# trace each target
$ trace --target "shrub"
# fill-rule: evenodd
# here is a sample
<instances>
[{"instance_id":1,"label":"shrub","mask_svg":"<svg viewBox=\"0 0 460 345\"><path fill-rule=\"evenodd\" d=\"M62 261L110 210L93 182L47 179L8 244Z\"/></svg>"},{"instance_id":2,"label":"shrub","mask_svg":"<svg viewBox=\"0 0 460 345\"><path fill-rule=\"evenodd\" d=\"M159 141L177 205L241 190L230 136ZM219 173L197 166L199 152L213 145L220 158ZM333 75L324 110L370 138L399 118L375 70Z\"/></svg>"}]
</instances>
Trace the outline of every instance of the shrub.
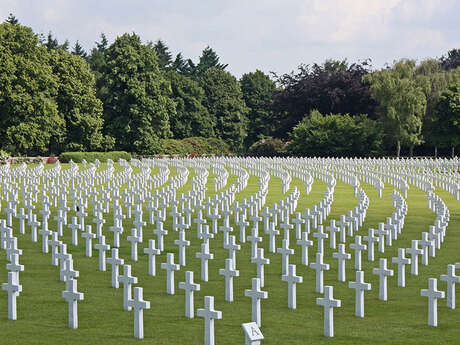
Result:
<instances>
[{"instance_id":1,"label":"shrub","mask_svg":"<svg viewBox=\"0 0 460 345\"><path fill-rule=\"evenodd\" d=\"M46 161L47 164L53 164L57 162L58 161L58 157L52 155L48 157Z\"/></svg>"},{"instance_id":2,"label":"shrub","mask_svg":"<svg viewBox=\"0 0 460 345\"><path fill-rule=\"evenodd\" d=\"M213 138L192 137L180 140L174 139L165 139L161 141L161 154L175 155L186 156L194 156L216 154L230 154L229 145L221 139Z\"/></svg>"},{"instance_id":3,"label":"shrub","mask_svg":"<svg viewBox=\"0 0 460 345\"><path fill-rule=\"evenodd\" d=\"M112 151L110 152L64 152L60 154L59 159L61 163L67 163L71 160L76 163L81 163L84 159L89 162L94 162L97 158L101 162L106 162L108 158L116 162L120 159L124 159L128 161L131 159L131 154L124 151Z\"/></svg>"},{"instance_id":4,"label":"shrub","mask_svg":"<svg viewBox=\"0 0 460 345\"><path fill-rule=\"evenodd\" d=\"M287 151L286 149L290 142L284 142L278 138L266 137L268 138L263 138L256 142L252 144L248 150L248 154L252 156L277 157L285 156Z\"/></svg>"},{"instance_id":5,"label":"shrub","mask_svg":"<svg viewBox=\"0 0 460 345\"><path fill-rule=\"evenodd\" d=\"M315 110L296 126L291 134L291 143L288 147L291 154L301 156L343 157L362 157L377 156L381 155L382 149L382 132L377 122L367 118L367 115L359 115L351 116L347 114L333 114L323 115Z\"/></svg>"},{"instance_id":6,"label":"shrub","mask_svg":"<svg viewBox=\"0 0 460 345\"><path fill-rule=\"evenodd\" d=\"M230 154L230 148L229 144L222 139L214 138L207 138L204 143L205 145L205 151L204 153L210 154L214 154L223 155Z\"/></svg>"},{"instance_id":7,"label":"shrub","mask_svg":"<svg viewBox=\"0 0 460 345\"><path fill-rule=\"evenodd\" d=\"M0 151L0 164L4 164L8 163L8 160L10 156L10 154L5 151L1 150Z\"/></svg>"}]
</instances>

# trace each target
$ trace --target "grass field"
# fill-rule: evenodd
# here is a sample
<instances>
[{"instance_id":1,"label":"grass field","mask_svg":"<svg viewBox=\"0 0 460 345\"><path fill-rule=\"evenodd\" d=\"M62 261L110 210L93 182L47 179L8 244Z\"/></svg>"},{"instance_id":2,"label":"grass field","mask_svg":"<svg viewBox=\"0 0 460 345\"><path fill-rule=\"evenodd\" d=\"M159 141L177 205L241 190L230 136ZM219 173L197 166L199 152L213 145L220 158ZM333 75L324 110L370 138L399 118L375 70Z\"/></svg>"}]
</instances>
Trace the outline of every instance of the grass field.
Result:
<instances>
[{"instance_id":1,"label":"grass field","mask_svg":"<svg viewBox=\"0 0 460 345\"><path fill-rule=\"evenodd\" d=\"M14 232L18 239L18 247L24 251L19 261L26 269L19 275L23 290L18 299L18 321L10 321L7 317L7 293L0 290L0 344L202 344L204 324L202 318L188 319L184 317L184 291L177 288L178 283L184 280L185 270L194 270L196 282L201 284L201 290L195 293L195 308L202 308L205 295L215 296L215 309L222 311L223 319L215 321L215 337L217 345L245 343L241 323L251 322L251 299L244 296L244 290L251 287L251 280L256 274L256 266L250 263L251 243L245 243L237 254L237 267L241 276L234 279L234 303L224 302L224 277L217 274L229 253L222 247L222 233L212 239L210 247L215 259L209 262L209 283L200 282L200 261L194 255L201 249L194 225L187 233L187 239L191 241L191 246L187 248L187 266L175 273L176 295L166 295L165 271L160 269L160 263L165 262L166 252L173 252L178 263L178 251L173 242L179 233L171 231L171 220L169 216L164 227L169 233L165 240L165 250L157 259L157 277L147 275L147 256L142 253L150 238L155 238L152 224L144 227L143 243L139 245L139 262L130 261L130 243L125 240L130 232L132 219L125 219L120 251L120 255L132 268L132 275L138 277L139 285L144 288L144 299L151 302L151 310L144 310L144 324L145 340L136 340L133 336L133 312L123 311L123 289L112 289L110 268L105 272L98 271L97 251L93 250L93 258L85 257L84 240L79 238L79 246L71 246L71 230L66 228L63 239L74 259L74 268L79 270L78 290L84 293L84 300L78 303L79 328L73 331L67 327L67 304L60 295L66 285L59 280L59 268L51 265L51 255L41 253L41 237L36 244L30 241L30 228L26 227L26 235L19 235L18 220L14 220ZM420 239L422 232L434 223L435 215L428 209L424 193L412 185L407 198L408 210L402 235L383 254L376 251L376 261L367 262L367 254L363 251L363 266L365 281L372 284L372 290L365 293L365 319L354 317L354 290L348 288L348 282L337 282L337 260L333 259L328 240L325 241L325 262L332 266L325 274L325 285L334 285L334 297L342 300L342 307L334 309L335 337L330 339L323 336L323 308L316 305L316 298L321 296L315 292L315 271L301 265L301 250L294 242L295 235L291 235L291 248L296 250L289 262L297 264L297 275L303 276L303 283L297 285L297 310L287 308L287 283L281 281L281 255L268 253L268 239L260 226L259 236L265 236L261 246L272 263L265 266L265 288L269 298L262 301L262 331L265 338L263 344L460 344L460 310L447 309L445 299L438 302L438 328L427 326L427 298L420 296L420 289L428 287L428 278L447 273L447 265L460 261L460 202L443 190L435 190L449 208L451 216L446 238L436 258L430 258L429 266L419 266L419 276L410 276L410 268L406 268L406 288L397 287L396 266L391 263L391 258L397 255L397 247L409 248L411 239ZM390 195L394 187L386 185L381 200L373 187L362 182L361 186L371 200L365 223L358 233L364 236L369 227L376 227L394 212ZM331 213L327 220L337 219L358 204L350 185L337 181ZM327 184L315 179L311 193L306 196L302 181L293 178L291 188L297 185L301 193L296 211L302 211L321 201ZM395 269L395 276L388 279L388 302L378 300L378 276L372 275L372 268L378 266L379 257L388 258L389 268ZM267 204L271 205L285 196L281 190L281 180L271 176ZM237 196L237 201L256 192L258 178L251 175L247 188ZM113 221L112 214L105 214L104 232L108 243L112 244L113 234L107 230ZM6 283L5 252L0 254L0 281ZM353 258L346 263L347 280L355 280ZM53 217L56 213L53 208L49 224L50 230L57 230ZM191 188L192 169L187 183L176 195ZM209 174L207 193L214 190L212 182L215 175ZM309 250L310 261L314 261L315 246ZM226 189L236 180L236 176L230 175ZM445 291L445 282L438 281L438 288ZM4 202L0 218L6 218ZM89 213L87 224L92 221L92 209ZM281 236L277 237L277 247L281 246ZM352 253L348 246L351 240L347 238L347 252ZM177 172L171 167L171 177ZM148 217L144 209L144 221Z\"/></svg>"}]
</instances>

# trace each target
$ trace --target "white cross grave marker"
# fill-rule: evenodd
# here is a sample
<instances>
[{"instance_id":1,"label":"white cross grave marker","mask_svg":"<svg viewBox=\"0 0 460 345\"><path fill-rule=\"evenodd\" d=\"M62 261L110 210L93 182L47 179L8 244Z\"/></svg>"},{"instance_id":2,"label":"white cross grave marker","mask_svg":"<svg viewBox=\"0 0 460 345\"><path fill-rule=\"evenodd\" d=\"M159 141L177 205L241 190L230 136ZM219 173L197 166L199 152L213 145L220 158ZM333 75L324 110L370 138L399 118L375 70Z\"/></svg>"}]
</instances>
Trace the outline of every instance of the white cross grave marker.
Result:
<instances>
[{"instance_id":1,"label":"white cross grave marker","mask_svg":"<svg viewBox=\"0 0 460 345\"><path fill-rule=\"evenodd\" d=\"M167 262L165 263L161 263L161 269L167 270L166 271L166 290L167 294L169 294L174 295L175 293L174 272L174 271L178 271L180 269L180 265L176 264L174 264L174 253L167 253Z\"/></svg>"},{"instance_id":2,"label":"white cross grave marker","mask_svg":"<svg viewBox=\"0 0 460 345\"><path fill-rule=\"evenodd\" d=\"M137 284L138 279L135 277L131 276L131 265L124 265L123 268L123 275L119 276L118 279L119 283L123 283L123 304L124 310L131 310L131 307L128 306L128 301L131 300L131 296L132 284Z\"/></svg>"},{"instance_id":3,"label":"white cross grave marker","mask_svg":"<svg viewBox=\"0 0 460 345\"><path fill-rule=\"evenodd\" d=\"M66 290L62 291L62 296L68 303L68 324L69 328L74 329L78 328L78 309L77 302L84 299L84 294L77 291L77 281L74 279L70 279L66 281Z\"/></svg>"},{"instance_id":4,"label":"white cross grave marker","mask_svg":"<svg viewBox=\"0 0 460 345\"><path fill-rule=\"evenodd\" d=\"M22 286L20 285L14 272L8 272L8 283L2 283L2 289L8 292L8 320L17 320L17 305L16 300L22 290Z\"/></svg>"},{"instance_id":5,"label":"white cross grave marker","mask_svg":"<svg viewBox=\"0 0 460 345\"><path fill-rule=\"evenodd\" d=\"M428 285L429 285L428 289L421 289L421 296L428 297L428 325L430 326L437 327L437 298L445 298L445 292L437 290L437 278L429 278Z\"/></svg>"},{"instance_id":6,"label":"white cross grave marker","mask_svg":"<svg viewBox=\"0 0 460 345\"><path fill-rule=\"evenodd\" d=\"M186 271L185 277L186 281L184 282L179 282L179 289L185 290L185 317L190 318L194 318L194 291L200 291L200 284L194 283L193 280L194 271Z\"/></svg>"},{"instance_id":7,"label":"white cross grave marker","mask_svg":"<svg viewBox=\"0 0 460 345\"><path fill-rule=\"evenodd\" d=\"M349 288L355 289L355 316L363 318L364 316L364 291L367 290L371 290L371 284L367 283L364 282L364 272L362 271L356 271L356 281L354 282L349 282L348 284Z\"/></svg>"},{"instance_id":8,"label":"white cross grave marker","mask_svg":"<svg viewBox=\"0 0 460 345\"><path fill-rule=\"evenodd\" d=\"M268 298L268 292L260 290L260 280L257 278L252 278L252 289L245 289L245 296L252 298L252 321L256 323L261 328L261 304L260 300Z\"/></svg>"},{"instance_id":9,"label":"white cross grave marker","mask_svg":"<svg viewBox=\"0 0 460 345\"><path fill-rule=\"evenodd\" d=\"M393 276L394 272L393 270L389 269L387 269L387 259L385 258L380 258L379 264L379 268L373 268L373 274L378 275L379 275L379 299L385 301L387 301L387 277L389 276Z\"/></svg>"},{"instance_id":10,"label":"white cross grave marker","mask_svg":"<svg viewBox=\"0 0 460 345\"><path fill-rule=\"evenodd\" d=\"M231 259L226 259L225 262L225 269L219 269L219 274L225 276L225 301L229 302L233 302L233 277L238 277L239 275L239 271L235 269Z\"/></svg>"},{"instance_id":11,"label":"white cross grave marker","mask_svg":"<svg viewBox=\"0 0 460 345\"><path fill-rule=\"evenodd\" d=\"M455 285L456 283L460 283L460 276L456 276L455 273L455 266L451 264L450 263L447 267L447 273L446 275L442 275L440 276L440 280L445 281L447 284L447 307L451 309L455 309L456 305L455 293Z\"/></svg>"},{"instance_id":12,"label":"white cross grave marker","mask_svg":"<svg viewBox=\"0 0 460 345\"><path fill-rule=\"evenodd\" d=\"M134 337L138 339L144 339L143 309L150 309L150 301L143 301L143 289L140 287L134 287L134 298L127 301L128 307L132 307L134 311Z\"/></svg>"},{"instance_id":13,"label":"white cross grave marker","mask_svg":"<svg viewBox=\"0 0 460 345\"><path fill-rule=\"evenodd\" d=\"M288 308L292 309L296 309L296 284L298 283L302 283L304 279L300 276L296 276L296 265L290 264L288 267L288 274L282 276L282 280L288 283Z\"/></svg>"},{"instance_id":14,"label":"white cross grave marker","mask_svg":"<svg viewBox=\"0 0 460 345\"><path fill-rule=\"evenodd\" d=\"M341 300L335 299L333 297L333 286L324 286L324 298L316 298L316 304L324 307L324 336L329 337L334 337L334 329L333 308L336 307L341 307Z\"/></svg>"},{"instance_id":15,"label":"white cross grave marker","mask_svg":"<svg viewBox=\"0 0 460 345\"><path fill-rule=\"evenodd\" d=\"M405 257L405 249L403 248L398 248L398 256L392 258L392 262L398 265L398 286L401 287L405 287L405 265L409 264L411 263L411 259Z\"/></svg>"},{"instance_id":16,"label":"white cross grave marker","mask_svg":"<svg viewBox=\"0 0 460 345\"><path fill-rule=\"evenodd\" d=\"M204 303L204 309L197 309L197 316L204 318L205 327L204 328L204 345L215 345L214 332L214 319L222 319L222 312L214 310L214 296L205 296Z\"/></svg>"}]
</instances>

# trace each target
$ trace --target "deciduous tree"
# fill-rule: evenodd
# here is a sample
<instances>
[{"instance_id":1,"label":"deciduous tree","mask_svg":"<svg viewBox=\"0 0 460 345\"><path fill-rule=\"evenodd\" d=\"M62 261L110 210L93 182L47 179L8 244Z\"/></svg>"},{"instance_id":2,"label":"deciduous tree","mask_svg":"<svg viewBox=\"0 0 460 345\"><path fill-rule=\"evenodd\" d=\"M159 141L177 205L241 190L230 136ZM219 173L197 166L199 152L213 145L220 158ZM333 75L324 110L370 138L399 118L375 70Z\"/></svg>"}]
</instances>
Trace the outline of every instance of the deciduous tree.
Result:
<instances>
[{"instance_id":1,"label":"deciduous tree","mask_svg":"<svg viewBox=\"0 0 460 345\"><path fill-rule=\"evenodd\" d=\"M154 50L151 46L142 44L139 36L133 33L120 36L115 41L106 51L106 72L102 78L107 88L107 93L103 99L104 107L104 116L106 123L106 133L117 138L117 147L124 150L142 153L153 153L158 151L159 139L171 137L169 121L171 115L175 113L175 104L171 98L171 89L170 84L164 77L159 68Z\"/></svg>"},{"instance_id":2,"label":"deciduous tree","mask_svg":"<svg viewBox=\"0 0 460 345\"><path fill-rule=\"evenodd\" d=\"M419 145L423 142L422 133L422 125L423 119L426 109L426 98L421 87L417 85L415 78L415 71L416 63L412 60L400 60L390 69L384 69L364 76L364 80L371 84L372 96L380 103L382 120L386 127L387 133L396 143L396 153L399 158L402 144L406 145L410 148L411 154L414 146Z\"/></svg>"},{"instance_id":3,"label":"deciduous tree","mask_svg":"<svg viewBox=\"0 0 460 345\"><path fill-rule=\"evenodd\" d=\"M248 109L244 101L240 85L235 77L219 68L215 67L210 67L204 74L201 80L201 85L205 91L206 98L205 104L215 124L215 132L217 137L223 139L228 142L233 150L240 151L243 149L243 142L247 134L247 117Z\"/></svg>"}]
</instances>

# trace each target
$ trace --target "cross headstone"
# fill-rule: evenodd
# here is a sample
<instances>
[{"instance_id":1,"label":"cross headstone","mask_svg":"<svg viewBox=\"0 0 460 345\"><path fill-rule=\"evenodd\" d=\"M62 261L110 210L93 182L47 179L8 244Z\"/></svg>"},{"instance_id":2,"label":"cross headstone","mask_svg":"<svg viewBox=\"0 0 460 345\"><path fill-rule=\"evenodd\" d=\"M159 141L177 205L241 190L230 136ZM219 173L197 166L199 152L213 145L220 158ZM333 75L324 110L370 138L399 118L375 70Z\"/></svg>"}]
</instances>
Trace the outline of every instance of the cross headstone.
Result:
<instances>
[{"instance_id":1,"label":"cross headstone","mask_svg":"<svg viewBox=\"0 0 460 345\"><path fill-rule=\"evenodd\" d=\"M186 246L190 246L190 241L186 240L185 236L185 232L186 231L182 230L179 233L179 238L178 240L174 240L174 244L176 244L179 248L179 265L184 266L186 266Z\"/></svg>"},{"instance_id":2,"label":"cross headstone","mask_svg":"<svg viewBox=\"0 0 460 345\"><path fill-rule=\"evenodd\" d=\"M62 242L58 240L58 233L56 232L52 232L51 235L52 236L51 240L48 240L48 243L51 247L51 264L54 266L58 266L58 255L57 257L58 252L58 248L60 244Z\"/></svg>"},{"instance_id":3,"label":"cross headstone","mask_svg":"<svg viewBox=\"0 0 460 345\"><path fill-rule=\"evenodd\" d=\"M43 253L47 253L49 252L48 237L48 236L52 234L52 231L48 230L47 225L44 225L38 232L42 237L42 251Z\"/></svg>"},{"instance_id":4,"label":"cross headstone","mask_svg":"<svg viewBox=\"0 0 460 345\"><path fill-rule=\"evenodd\" d=\"M74 279L70 279L66 281L66 290L62 291L62 296L68 303L68 324L69 328L74 329L78 328L78 309L77 302L84 299L84 294L77 291L77 281Z\"/></svg>"},{"instance_id":5,"label":"cross headstone","mask_svg":"<svg viewBox=\"0 0 460 345\"><path fill-rule=\"evenodd\" d=\"M160 255L161 253L159 249L155 248L155 240L150 238L148 248L144 248L144 253L148 255L148 271L149 275L154 276L156 275L156 266L155 259L156 255Z\"/></svg>"},{"instance_id":6,"label":"cross headstone","mask_svg":"<svg viewBox=\"0 0 460 345\"><path fill-rule=\"evenodd\" d=\"M398 286L401 287L405 287L405 265L409 264L411 263L411 259L405 257L405 249L403 248L398 248L398 256L392 258L392 262L398 265Z\"/></svg>"},{"instance_id":7,"label":"cross headstone","mask_svg":"<svg viewBox=\"0 0 460 345\"><path fill-rule=\"evenodd\" d=\"M347 242L346 241L346 228L349 224L350 223L346 220L346 216L345 215L341 215L340 217L340 221L336 222L336 225L338 225L340 229L340 241L343 243Z\"/></svg>"},{"instance_id":8,"label":"cross headstone","mask_svg":"<svg viewBox=\"0 0 460 345\"><path fill-rule=\"evenodd\" d=\"M332 256L337 259L338 259L338 280L344 282L346 279L345 260L347 260L351 259L351 254L346 253L345 250L345 244L339 244L338 247L338 252L334 252Z\"/></svg>"},{"instance_id":9,"label":"cross headstone","mask_svg":"<svg viewBox=\"0 0 460 345\"><path fill-rule=\"evenodd\" d=\"M174 272L179 270L180 269L180 265L176 264L174 264L174 253L167 253L166 257L167 261L166 263L161 263L161 269L167 270L166 271L166 290L167 294L169 294L174 295L175 293Z\"/></svg>"},{"instance_id":10,"label":"cross headstone","mask_svg":"<svg viewBox=\"0 0 460 345\"><path fill-rule=\"evenodd\" d=\"M264 287L264 265L270 264L270 260L269 259L264 257L264 249L262 248L258 248L256 257L252 258L251 259L251 263L255 263L257 267L257 278L259 278L261 287Z\"/></svg>"},{"instance_id":11,"label":"cross headstone","mask_svg":"<svg viewBox=\"0 0 460 345\"><path fill-rule=\"evenodd\" d=\"M131 307L128 306L128 301L131 300L131 296L132 284L137 284L138 279L135 277L131 276L131 265L124 265L123 268L123 275L119 276L118 279L119 283L123 283L123 304L124 310L131 310Z\"/></svg>"},{"instance_id":12,"label":"cross headstone","mask_svg":"<svg viewBox=\"0 0 460 345\"><path fill-rule=\"evenodd\" d=\"M362 257L361 253L362 251L367 249L367 245L361 243L361 236L356 234L355 238L355 242L350 244L350 248L354 250L354 266L355 270L361 270L362 268Z\"/></svg>"},{"instance_id":13,"label":"cross headstone","mask_svg":"<svg viewBox=\"0 0 460 345\"><path fill-rule=\"evenodd\" d=\"M86 225L86 232L83 232L81 236L84 238L85 238L86 245L85 254L87 257L92 257L92 241L96 236L97 235L91 232L92 226L90 225Z\"/></svg>"},{"instance_id":14,"label":"cross headstone","mask_svg":"<svg viewBox=\"0 0 460 345\"><path fill-rule=\"evenodd\" d=\"M379 299L385 301L387 301L387 277L389 276L393 276L394 271L390 269L387 268L387 259L385 258L380 258L379 264L379 268L373 268L373 274L378 275L379 275Z\"/></svg>"},{"instance_id":15,"label":"cross headstone","mask_svg":"<svg viewBox=\"0 0 460 345\"><path fill-rule=\"evenodd\" d=\"M247 237L247 239L250 243L251 241L251 258L255 257L257 252L258 246L258 242L262 242L262 237L258 236L258 230L257 228L253 227L251 231L251 235Z\"/></svg>"},{"instance_id":16,"label":"cross headstone","mask_svg":"<svg viewBox=\"0 0 460 345\"><path fill-rule=\"evenodd\" d=\"M282 242L282 247L277 249L277 253L281 254L282 256L282 275L286 275L288 271L289 259L289 255L293 255L294 254L294 250L289 248L287 239L283 239Z\"/></svg>"},{"instance_id":17,"label":"cross headstone","mask_svg":"<svg viewBox=\"0 0 460 345\"><path fill-rule=\"evenodd\" d=\"M379 252L384 253L385 245L385 236L389 237L390 236L389 231L385 229L385 224L383 223L379 223L379 227L377 233L379 239L378 242L378 248Z\"/></svg>"},{"instance_id":18,"label":"cross headstone","mask_svg":"<svg viewBox=\"0 0 460 345\"><path fill-rule=\"evenodd\" d=\"M210 253L209 252L209 245L202 242L201 247L201 251L195 254L197 259L198 257L201 261L201 280L207 282L208 280L208 260L212 260L214 258L214 254Z\"/></svg>"},{"instance_id":19,"label":"cross headstone","mask_svg":"<svg viewBox=\"0 0 460 345\"><path fill-rule=\"evenodd\" d=\"M138 339L144 339L144 333L143 310L146 309L150 309L150 301L143 301L143 288L139 287L134 287L134 298L127 301L127 306L133 308L134 312L134 337Z\"/></svg>"},{"instance_id":20,"label":"cross headstone","mask_svg":"<svg viewBox=\"0 0 460 345\"><path fill-rule=\"evenodd\" d=\"M302 229L302 224L306 223L304 222L306 221L302 218L302 214L300 212L296 212L296 217L291 221L295 224L296 238L298 241L301 237Z\"/></svg>"},{"instance_id":21,"label":"cross headstone","mask_svg":"<svg viewBox=\"0 0 460 345\"><path fill-rule=\"evenodd\" d=\"M204 332L204 345L215 345L214 330L214 319L222 319L222 312L214 310L214 296L205 296L204 303L204 309L197 309L197 316L204 318L204 325L205 323Z\"/></svg>"},{"instance_id":22,"label":"cross headstone","mask_svg":"<svg viewBox=\"0 0 460 345\"><path fill-rule=\"evenodd\" d=\"M317 251L321 253L324 253L324 239L328 238L328 234L324 233L322 225L318 225L317 228L317 232L315 233L313 233L313 237L316 238L317 238L317 243L318 243L317 247Z\"/></svg>"},{"instance_id":23,"label":"cross headstone","mask_svg":"<svg viewBox=\"0 0 460 345\"><path fill-rule=\"evenodd\" d=\"M411 243L411 248L407 248L405 252L411 255L411 274L414 275L418 275L418 256L423 254L423 250L418 248L418 240L412 240Z\"/></svg>"},{"instance_id":24,"label":"cross headstone","mask_svg":"<svg viewBox=\"0 0 460 345\"><path fill-rule=\"evenodd\" d=\"M302 265L308 266L309 262L308 257L308 247L313 246L313 241L309 240L308 239L308 234L305 230L305 232L302 232L301 239L297 240L297 244L301 246L302 250Z\"/></svg>"},{"instance_id":25,"label":"cross headstone","mask_svg":"<svg viewBox=\"0 0 460 345\"><path fill-rule=\"evenodd\" d=\"M460 283L460 276L455 275L455 265L449 264L447 267L447 274L445 275L441 275L440 278L441 281L445 281L447 285L447 307L451 309L455 309L456 305L455 293L455 285L456 283Z\"/></svg>"},{"instance_id":26,"label":"cross headstone","mask_svg":"<svg viewBox=\"0 0 460 345\"><path fill-rule=\"evenodd\" d=\"M2 289L8 292L8 320L17 320L17 305L16 300L22 290L22 286L20 285L14 272L8 272L8 283L2 283Z\"/></svg>"},{"instance_id":27,"label":"cross headstone","mask_svg":"<svg viewBox=\"0 0 460 345\"><path fill-rule=\"evenodd\" d=\"M123 232L123 227L120 223L122 222L119 220L115 220L115 221L114 225L109 227L109 231L112 231L113 233L113 247L118 248L120 247L120 236Z\"/></svg>"},{"instance_id":28,"label":"cross headstone","mask_svg":"<svg viewBox=\"0 0 460 345\"><path fill-rule=\"evenodd\" d=\"M310 263L310 267L316 271L316 292L319 293L323 293L324 285L324 270L329 270L330 267L329 264L324 264L323 261L323 254L318 252L317 254L316 252L316 262L312 263Z\"/></svg>"},{"instance_id":29,"label":"cross headstone","mask_svg":"<svg viewBox=\"0 0 460 345\"><path fill-rule=\"evenodd\" d=\"M375 260L375 256L374 243L377 242L378 242L378 237L375 236L375 229L370 228L369 230L368 228L368 235L363 238L364 240L368 242L367 246L368 256L368 261L373 261Z\"/></svg>"},{"instance_id":30,"label":"cross headstone","mask_svg":"<svg viewBox=\"0 0 460 345\"><path fill-rule=\"evenodd\" d=\"M37 216L34 214L32 214L32 219L28 221L31 228L31 241L33 242L37 242L37 229L41 224L41 223L37 221Z\"/></svg>"},{"instance_id":31,"label":"cross headstone","mask_svg":"<svg viewBox=\"0 0 460 345\"><path fill-rule=\"evenodd\" d=\"M24 208L20 208L19 210L19 214L15 215L17 216L15 217L19 219L19 224L20 228L19 230L20 234L25 234L25 221L28 217L29 216L25 215Z\"/></svg>"},{"instance_id":32,"label":"cross headstone","mask_svg":"<svg viewBox=\"0 0 460 345\"><path fill-rule=\"evenodd\" d=\"M271 253L275 253L276 251L276 236L279 235L279 230L276 230L275 226L276 226L274 222L270 222L269 227L268 236L269 234L269 250Z\"/></svg>"},{"instance_id":33,"label":"cross headstone","mask_svg":"<svg viewBox=\"0 0 460 345\"><path fill-rule=\"evenodd\" d=\"M190 318L194 318L194 291L200 291L200 284L194 283L193 279L194 271L186 271L185 276L185 282L179 282L178 288L185 290L185 317Z\"/></svg>"},{"instance_id":34,"label":"cross headstone","mask_svg":"<svg viewBox=\"0 0 460 345\"><path fill-rule=\"evenodd\" d=\"M437 278L429 278L428 285L428 289L421 289L421 296L428 297L428 325L430 326L437 327L437 299L446 297L444 291L437 290Z\"/></svg>"},{"instance_id":35,"label":"cross headstone","mask_svg":"<svg viewBox=\"0 0 460 345\"><path fill-rule=\"evenodd\" d=\"M429 234L426 232L422 232L422 240L419 240L419 244L421 245L421 249L423 250L422 257L422 264L424 265L428 265L430 248L433 246L434 246L434 241L430 240L428 237Z\"/></svg>"},{"instance_id":36,"label":"cross headstone","mask_svg":"<svg viewBox=\"0 0 460 345\"><path fill-rule=\"evenodd\" d=\"M367 283L364 282L364 272L362 271L356 271L356 281L354 282L349 282L348 284L349 288L355 289L355 316L363 318L364 316L364 291L367 290L371 290L371 284Z\"/></svg>"},{"instance_id":37,"label":"cross headstone","mask_svg":"<svg viewBox=\"0 0 460 345\"><path fill-rule=\"evenodd\" d=\"M290 264L288 267L288 272L287 274L282 276L282 280L288 283L288 308L292 309L296 309L296 284L298 283L302 283L304 279L300 276L296 276L296 265Z\"/></svg>"},{"instance_id":38,"label":"cross headstone","mask_svg":"<svg viewBox=\"0 0 460 345\"><path fill-rule=\"evenodd\" d=\"M233 277L238 277L239 275L239 271L235 269L231 259L226 259L225 262L225 269L219 269L219 274L225 276L225 301L229 302L233 302Z\"/></svg>"},{"instance_id":39,"label":"cross headstone","mask_svg":"<svg viewBox=\"0 0 460 345\"><path fill-rule=\"evenodd\" d=\"M340 228L336 226L336 221L332 219L330 222L330 226L326 226L326 231L330 232L329 233L330 247L331 249L335 249L336 247L336 232L340 232Z\"/></svg>"},{"instance_id":40,"label":"cross headstone","mask_svg":"<svg viewBox=\"0 0 460 345\"><path fill-rule=\"evenodd\" d=\"M60 280L66 282L69 280L79 277L79 271L73 269L73 261L72 256L71 254L67 254L67 258L63 261L63 266L61 267L60 274Z\"/></svg>"},{"instance_id":41,"label":"cross headstone","mask_svg":"<svg viewBox=\"0 0 460 345\"><path fill-rule=\"evenodd\" d=\"M135 262L139 261L138 260L138 245L141 241L141 239L139 235L139 229L133 228L131 230L131 234L126 237L127 241L131 243L131 260Z\"/></svg>"},{"instance_id":42,"label":"cross headstone","mask_svg":"<svg viewBox=\"0 0 460 345\"><path fill-rule=\"evenodd\" d=\"M252 289L245 289L245 296L252 298L252 321L257 323L258 326L261 327L261 305L260 300L268 298L268 292L260 290L260 280L257 278L252 278Z\"/></svg>"},{"instance_id":43,"label":"cross headstone","mask_svg":"<svg viewBox=\"0 0 460 345\"><path fill-rule=\"evenodd\" d=\"M110 250L110 245L105 243L105 237L106 236L102 235L99 238L99 243L95 244L94 248L99 251L99 257L98 255L99 265L99 270L102 271L106 271L106 251Z\"/></svg>"},{"instance_id":44,"label":"cross headstone","mask_svg":"<svg viewBox=\"0 0 460 345\"><path fill-rule=\"evenodd\" d=\"M16 254L11 254L10 258L11 262L6 264L6 269L11 272L14 273L17 282L19 282L19 272L20 272L24 271L24 265L19 264L19 254L15 253Z\"/></svg>"},{"instance_id":45,"label":"cross headstone","mask_svg":"<svg viewBox=\"0 0 460 345\"><path fill-rule=\"evenodd\" d=\"M152 232L156 235L157 235L158 244L158 248L160 251L161 253L164 249L164 236L168 234L168 231L163 229L163 222L158 220L157 222L156 220L156 229Z\"/></svg>"},{"instance_id":46,"label":"cross headstone","mask_svg":"<svg viewBox=\"0 0 460 345\"><path fill-rule=\"evenodd\" d=\"M118 281L119 273L119 266L124 264L124 260L118 257L118 248L112 248L112 256L107 259L107 263L111 264L112 266L112 287L115 288L119 288L119 279Z\"/></svg>"},{"instance_id":47,"label":"cross headstone","mask_svg":"<svg viewBox=\"0 0 460 345\"><path fill-rule=\"evenodd\" d=\"M329 337L334 337L334 330L333 309L335 307L341 307L341 300L335 299L333 297L333 286L324 286L324 297L316 299L316 304L324 307L324 336Z\"/></svg>"},{"instance_id":48,"label":"cross headstone","mask_svg":"<svg viewBox=\"0 0 460 345\"><path fill-rule=\"evenodd\" d=\"M72 221L70 225L69 223L68 226L72 231L72 244L75 246L79 245L78 244L78 230L80 230L80 224L78 224L77 217L72 217Z\"/></svg>"}]
</instances>

